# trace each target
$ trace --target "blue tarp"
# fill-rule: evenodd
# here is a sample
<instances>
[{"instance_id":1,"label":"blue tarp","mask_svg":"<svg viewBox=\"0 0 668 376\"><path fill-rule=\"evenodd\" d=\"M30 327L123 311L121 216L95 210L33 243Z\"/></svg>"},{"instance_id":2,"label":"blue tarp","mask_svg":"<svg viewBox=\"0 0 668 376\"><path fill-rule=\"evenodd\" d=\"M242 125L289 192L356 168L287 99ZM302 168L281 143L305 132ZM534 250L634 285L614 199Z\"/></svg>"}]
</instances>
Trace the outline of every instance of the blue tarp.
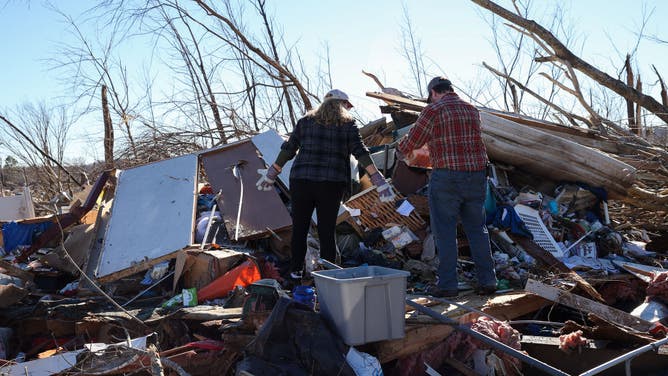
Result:
<instances>
[{"instance_id":1,"label":"blue tarp","mask_svg":"<svg viewBox=\"0 0 668 376\"><path fill-rule=\"evenodd\" d=\"M10 222L2 225L2 230L5 252L11 252L20 246L31 246L35 236L40 234L53 225L53 222L47 222L27 224L14 222Z\"/></svg>"},{"instance_id":2,"label":"blue tarp","mask_svg":"<svg viewBox=\"0 0 668 376\"><path fill-rule=\"evenodd\" d=\"M487 216L487 225L491 224L500 229L505 231L532 239L533 239L533 236L526 226L522 219L511 205L498 205L495 212L492 213Z\"/></svg>"}]
</instances>

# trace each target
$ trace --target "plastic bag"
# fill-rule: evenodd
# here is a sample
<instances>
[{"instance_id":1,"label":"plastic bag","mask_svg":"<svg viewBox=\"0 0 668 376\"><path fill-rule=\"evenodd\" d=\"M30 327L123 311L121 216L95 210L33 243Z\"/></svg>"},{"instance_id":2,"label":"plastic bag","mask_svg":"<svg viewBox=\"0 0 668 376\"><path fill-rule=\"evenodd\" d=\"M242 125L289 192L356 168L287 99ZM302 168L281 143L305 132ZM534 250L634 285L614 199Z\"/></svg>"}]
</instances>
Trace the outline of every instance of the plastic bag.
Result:
<instances>
[{"instance_id":1,"label":"plastic bag","mask_svg":"<svg viewBox=\"0 0 668 376\"><path fill-rule=\"evenodd\" d=\"M346 360L357 376L382 376L383 372L380 363L378 359L369 354L361 352L351 346L346 356Z\"/></svg>"}]
</instances>

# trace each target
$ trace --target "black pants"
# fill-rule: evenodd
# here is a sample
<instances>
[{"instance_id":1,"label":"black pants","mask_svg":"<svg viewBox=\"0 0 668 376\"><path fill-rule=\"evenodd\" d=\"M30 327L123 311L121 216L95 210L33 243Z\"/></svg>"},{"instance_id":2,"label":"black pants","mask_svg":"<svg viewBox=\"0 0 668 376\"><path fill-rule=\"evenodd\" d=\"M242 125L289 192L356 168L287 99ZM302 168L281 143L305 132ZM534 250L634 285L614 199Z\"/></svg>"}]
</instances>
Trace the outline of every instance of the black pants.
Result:
<instances>
[{"instance_id":1,"label":"black pants","mask_svg":"<svg viewBox=\"0 0 668 376\"><path fill-rule=\"evenodd\" d=\"M316 209L317 217L317 227L320 244L320 253L321 257L331 262L335 261L336 252L335 239L335 232L336 220L341 200L345 191L346 183L342 182L319 182L306 180L290 179L293 230L291 242L291 271L301 271L304 267L304 260L307 249L307 237L310 226L313 210Z\"/></svg>"}]
</instances>

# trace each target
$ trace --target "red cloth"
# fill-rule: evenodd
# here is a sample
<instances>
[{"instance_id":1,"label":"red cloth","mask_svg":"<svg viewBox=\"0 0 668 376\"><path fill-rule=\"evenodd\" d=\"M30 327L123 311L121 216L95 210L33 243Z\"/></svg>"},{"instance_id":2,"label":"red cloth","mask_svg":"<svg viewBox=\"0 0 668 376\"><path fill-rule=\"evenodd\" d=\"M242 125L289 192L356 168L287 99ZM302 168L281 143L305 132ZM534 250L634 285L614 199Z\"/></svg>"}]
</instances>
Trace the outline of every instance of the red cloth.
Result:
<instances>
[{"instance_id":1,"label":"red cloth","mask_svg":"<svg viewBox=\"0 0 668 376\"><path fill-rule=\"evenodd\" d=\"M431 104L423 109L413 127L397 147L402 154L408 156L412 150L418 149L427 143L433 168L445 168L457 171L480 171L485 169L488 161L487 152L481 137L481 129L479 112L476 107L461 99L456 93L448 92L437 102Z\"/></svg>"},{"instance_id":2,"label":"red cloth","mask_svg":"<svg viewBox=\"0 0 668 376\"><path fill-rule=\"evenodd\" d=\"M200 189L199 193L202 194L214 194L213 190L210 184L206 184Z\"/></svg>"}]
</instances>

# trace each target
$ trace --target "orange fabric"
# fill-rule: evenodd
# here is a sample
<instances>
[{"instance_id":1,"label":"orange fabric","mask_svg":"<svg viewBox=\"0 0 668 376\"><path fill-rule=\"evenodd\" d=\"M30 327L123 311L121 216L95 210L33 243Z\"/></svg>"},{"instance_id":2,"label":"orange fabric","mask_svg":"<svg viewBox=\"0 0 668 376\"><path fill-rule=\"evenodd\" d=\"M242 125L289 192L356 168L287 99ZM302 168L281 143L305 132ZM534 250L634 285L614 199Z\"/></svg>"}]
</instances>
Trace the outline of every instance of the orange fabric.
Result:
<instances>
[{"instance_id":1,"label":"orange fabric","mask_svg":"<svg viewBox=\"0 0 668 376\"><path fill-rule=\"evenodd\" d=\"M429 150L426 143L421 148L413 150L408 157L406 163L411 167L418 167L422 168L431 169L432 167Z\"/></svg>"},{"instance_id":2,"label":"orange fabric","mask_svg":"<svg viewBox=\"0 0 668 376\"><path fill-rule=\"evenodd\" d=\"M248 260L235 268L227 272L199 290L197 296L199 302L222 297L227 296L228 293L233 290L235 286L241 286L245 287L261 279L261 273L256 263L251 260Z\"/></svg>"}]
</instances>

